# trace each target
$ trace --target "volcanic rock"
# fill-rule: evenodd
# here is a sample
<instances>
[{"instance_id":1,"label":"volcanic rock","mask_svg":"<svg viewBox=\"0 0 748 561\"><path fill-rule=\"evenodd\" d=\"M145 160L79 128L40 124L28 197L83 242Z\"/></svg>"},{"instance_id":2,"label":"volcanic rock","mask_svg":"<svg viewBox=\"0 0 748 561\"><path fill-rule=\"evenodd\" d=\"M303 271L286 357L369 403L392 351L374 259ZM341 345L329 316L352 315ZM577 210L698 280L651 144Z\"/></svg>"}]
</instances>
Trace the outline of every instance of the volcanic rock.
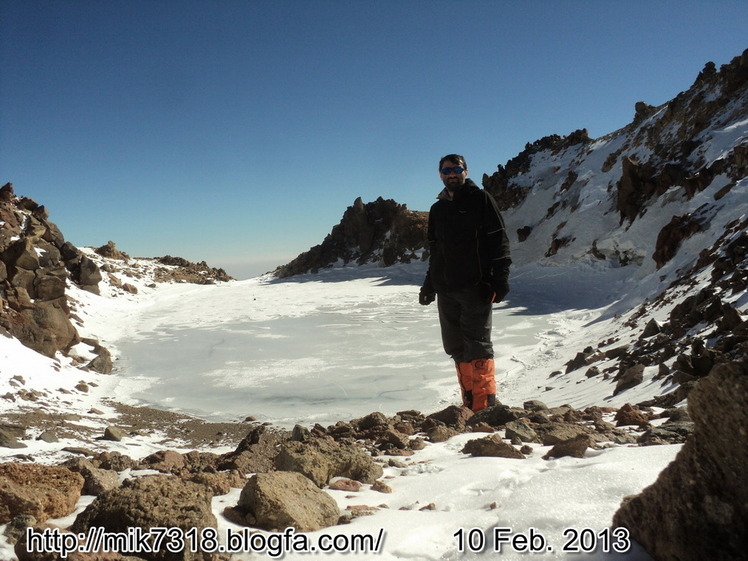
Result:
<instances>
[{"instance_id":1,"label":"volcanic rock","mask_svg":"<svg viewBox=\"0 0 748 561\"><path fill-rule=\"evenodd\" d=\"M312 481L319 487L326 486L333 477L344 477L360 481L364 483L372 483L384 474L380 465L375 463L370 455L361 448L355 445L344 445L325 439L317 439L308 443L290 441L282 445L275 462L275 468L280 471L292 471L301 473Z\"/></svg>"},{"instance_id":2,"label":"volcanic rock","mask_svg":"<svg viewBox=\"0 0 748 561\"><path fill-rule=\"evenodd\" d=\"M718 364L709 376L699 381L688 398L688 410L695 423L694 431L674 460L659 476L657 481L638 495L626 498L613 518L613 527L623 526L629 529L632 536L658 561L700 561L704 559L719 559L723 561L738 561L744 559L748 538L748 482L744 476L748 471L748 448L743 444L748 431L748 363L744 361Z\"/></svg>"},{"instance_id":3,"label":"volcanic rock","mask_svg":"<svg viewBox=\"0 0 748 561\"><path fill-rule=\"evenodd\" d=\"M32 515L39 522L68 515L73 511L83 488L84 478L64 467L33 464L6 463L0 465L0 524L8 523L17 515Z\"/></svg>"},{"instance_id":4,"label":"volcanic rock","mask_svg":"<svg viewBox=\"0 0 748 561\"><path fill-rule=\"evenodd\" d=\"M365 204L359 196L345 212L339 224L335 226L322 243L303 253L289 263L276 269L273 274L280 279L306 273L315 273L340 261L346 264L354 262L359 265L370 263L377 263L385 267L398 263L406 263L421 259L421 253L426 247L427 212L419 212L409 211L406 206L380 197L376 201Z\"/></svg>"},{"instance_id":5,"label":"volcanic rock","mask_svg":"<svg viewBox=\"0 0 748 561\"><path fill-rule=\"evenodd\" d=\"M146 529L157 527L170 528L179 528L186 532L192 529L200 534L206 528L216 528L217 522L212 512L211 500L213 496L205 486L187 482L169 475L156 475L126 480L122 486L100 494L82 513L77 516L70 530L76 532L85 532L92 527L102 527L107 532L125 534L131 526ZM120 551L119 553L132 553L148 560L159 561L183 560L188 561L212 561L212 555L203 551L194 552L187 548L179 553L169 553L163 545L161 550L153 553ZM197 545L202 545L199 539Z\"/></svg>"},{"instance_id":6,"label":"volcanic rock","mask_svg":"<svg viewBox=\"0 0 748 561\"><path fill-rule=\"evenodd\" d=\"M292 527L301 532L315 531L336 524L341 516L336 501L329 495L320 489L310 480L299 473L279 471L265 474L257 474L251 477L242 491L236 509L245 514L247 524L268 530L282 530Z\"/></svg>"},{"instance_id":7,"label":"volcanic rock","mask_svg":"<svg viewBox=\"0 0 748 561\"><path fill-rule=\"evenodd\" d=\"M498 435L494 434L483 438L470 440L466 442L461 452L475 456L490 457L499 457L517 459L525 459L524 455L510 444L502 440Z\"/></svg>"}]
</instances>

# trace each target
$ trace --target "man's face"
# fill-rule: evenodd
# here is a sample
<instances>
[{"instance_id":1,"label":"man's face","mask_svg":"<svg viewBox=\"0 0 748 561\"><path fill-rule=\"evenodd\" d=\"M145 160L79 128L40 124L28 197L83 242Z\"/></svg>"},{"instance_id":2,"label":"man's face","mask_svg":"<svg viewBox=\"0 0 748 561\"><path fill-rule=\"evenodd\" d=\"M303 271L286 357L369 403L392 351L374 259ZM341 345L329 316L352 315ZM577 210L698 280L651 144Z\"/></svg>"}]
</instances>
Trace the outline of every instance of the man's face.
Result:
<instances>
[{"instance_id":1,"label":"man's face","mask_svg":"<svg viewBox=\"0 0 748 561\"><path fill-rule=\"evenodd\" d=\"M446 188L450 191L454 191L464 184L468 175L468 171L462 164L446 160L442 165L440 172L440 176Z\"/></svg>"}]
</instances>

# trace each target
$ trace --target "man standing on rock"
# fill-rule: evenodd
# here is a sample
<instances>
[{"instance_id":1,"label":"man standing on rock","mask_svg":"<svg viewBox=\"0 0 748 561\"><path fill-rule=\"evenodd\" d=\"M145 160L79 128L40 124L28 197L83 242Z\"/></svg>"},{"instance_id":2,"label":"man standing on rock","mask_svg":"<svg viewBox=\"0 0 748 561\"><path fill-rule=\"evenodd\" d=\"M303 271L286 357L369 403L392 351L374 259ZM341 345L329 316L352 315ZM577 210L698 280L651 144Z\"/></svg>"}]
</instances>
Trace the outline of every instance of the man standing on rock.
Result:
<instances>
[{"instance_id":1,"label":"man standing on rock","mask_svg":"<svg viewBox=\"0 0 748 561\"><path fill-rule=\"evenodd\" d=\"M492 304L502 301L509 291L508 275L511 262L508 241L502 216L493 197L468 178L468 171L464 156L450 153L439 161L439 173L445 187L430 210L428 225L428 239L430 251L429 269L419 295L419 302L425 306L437 300L443 347L455 362L464 405L476 412L496 403L496 392L494 356L491 340Z\"/></svg>"}]
</instances>

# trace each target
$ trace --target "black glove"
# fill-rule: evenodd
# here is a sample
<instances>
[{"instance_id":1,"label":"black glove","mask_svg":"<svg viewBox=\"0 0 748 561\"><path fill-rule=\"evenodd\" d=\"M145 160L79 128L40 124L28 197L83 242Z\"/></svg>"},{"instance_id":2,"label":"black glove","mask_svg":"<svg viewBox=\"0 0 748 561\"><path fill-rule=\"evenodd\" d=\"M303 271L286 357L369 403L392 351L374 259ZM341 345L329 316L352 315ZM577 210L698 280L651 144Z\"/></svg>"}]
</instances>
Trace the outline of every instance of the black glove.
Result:
<instances>
[{"instance_id":1,"label":"black glove","mask_svg":"<svg viewBox=\"0 0 748 561\"><path fill-rule=\"evenodd\" d=\"M422 305L428 305L435 301L436 293L431 282L430 271L428 271L425 278L423 285L419 292L419 303Z\"/></svg>"},{"instance_id":2,"label":"black glove","mask_svg":"<svg viewBox=\"0 0 748 561\"><path fill-rule=\"evenodd\" d=\"M510 290L507 276L502 276L497 278L493 278L491 283L492 293L492 303L499 303L506 297Z\"/></svg>"},{"instance_id":3,"label":"black glove","mask_svg":"<svg viewBox=\"0 0 748 561\"><path fill-rule=\"evenodd\" d=\"M507 268L501 268L490 276L488 283L490 286L490 294L489 298L492 303L499 303L506 297L510 290L509 286L508 277L509 272Z\"/></svg>"},{"instance_id":4,"label":"black glove","mask_svg":"<svg viewBox=\"0 0 748 561\"><path fill-rule=\"evenodd\" d=\"M425 286L420 289L419 294L419 303L422 305L428 305L435 301L436 293L432 290L428 290Z\"/></svg>"}]
</instances>

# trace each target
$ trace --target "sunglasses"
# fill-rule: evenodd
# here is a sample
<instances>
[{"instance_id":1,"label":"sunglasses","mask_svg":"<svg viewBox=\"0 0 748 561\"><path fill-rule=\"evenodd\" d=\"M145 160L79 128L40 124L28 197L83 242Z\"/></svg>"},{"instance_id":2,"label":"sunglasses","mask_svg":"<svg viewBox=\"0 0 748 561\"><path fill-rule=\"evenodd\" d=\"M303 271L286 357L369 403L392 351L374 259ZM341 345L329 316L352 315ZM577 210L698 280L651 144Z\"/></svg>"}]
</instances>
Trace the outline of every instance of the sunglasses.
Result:
<instances>
[{"instance_id":1,"label":"sunglasses","mask_svg":"<svg viewBox=\"0 0 748 561\"><path fill-rule=\"evenodd\" d=\"M455 166L457 167L444 167L440 170L443 175L448 175L452 173L458 174L458 175L464 172L465 170L466 169L460 166Z\"/></svg>"}]
</instances>

